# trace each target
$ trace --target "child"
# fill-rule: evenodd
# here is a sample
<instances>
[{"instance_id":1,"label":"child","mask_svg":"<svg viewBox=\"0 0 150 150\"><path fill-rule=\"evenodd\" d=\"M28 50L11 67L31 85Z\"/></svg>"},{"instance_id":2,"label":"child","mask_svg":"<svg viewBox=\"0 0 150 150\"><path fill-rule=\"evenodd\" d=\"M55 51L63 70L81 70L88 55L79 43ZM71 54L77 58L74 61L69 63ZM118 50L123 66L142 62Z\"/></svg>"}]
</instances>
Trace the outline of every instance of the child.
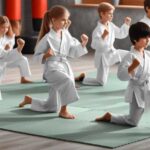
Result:
<instances>
[{"instance_id":1,"label":"child","mask_svg":"<svg viewBox=\"0 0 150 150\"><path fill-rule=\"evenodd\" d=\"M119 28L111 22L113 18L114 9L116 9L112 5L106 2L101 2L98 8L99 18L100 16L97 26L94 30L92 36L92 40L91 47L96 50L95 53L95 65L97 69L97 74L96 78L84 78L84 76L83 74L83 78L80 78L83 80L83 84L90 85L102 85L102 86L106 84L109 72L109 70L110 66L116 63L121 61L122 57L126 54L127 54L127 51L123 50L116 50L113 45L115 40L115 38L120 38L118 39L124 38L128 35L128 31L130 22L131 22L131 18L127 17L125 19L125 23L121 26L123 27Z\"/></svg>"},{"instance_id":2,"label":"child","mask_svg":"<svg viewBox=\"0 0 150 150\"><path fill-rule=\"evenodd\" d=\"M143 114L146 105L149 100L150 94L150 65L150 52L145 50L144 50L148 45L150 38L150 27L144 23L142 22L138 22L130 26L129 33L130 39L133 45L133 47L131 47L131 51L125 56L120 65L118 69L118 78L121 80L125 81L129 81L128 87L127 88L125 97L125 101L129 103L130 107L129 108L129 113L128 115L124 115L116 116L108 112L103 116L96 119L96 121L106 121L118 124L128 125L133 126L137 126Z\"/></svg>"},{"instance_id":3,"label":"child","mask_svg":"<svg viewBox=\"0 0 150 150\"><path fill-rule=\"evenodd\" d=\"M20 83L28 83L32 82L25 78L30 75L32 75L31 74L28 61L26 57L25 58L22 54L14 56L16 55L9 56L9 60L6 55L6 57L1 56L0 63L0 77L1 79L7 67L10 68L18 67L20 71L21 77ZM15 43L15 36L12 30L9 20L6 16L0 16L0 49L7 51L11 51L12 50Z\"/></svg>"},{"instance_id":4,"label":"child","mask_svg":"<svg viewBox=\"0 0 150 150\"><path fill-rule=\"evenodd\" d=\"M10 63L16 59L14 58L18 58L22 55L21 52L23 48L25 43L24 40L20 39L18 39L17 42L18 47L15 49L11 50L7 50L0 48L0 61L5 62L9 62ZM2 72L1 70L3 70L3 66L1 64L0 67L0 78L1 80ZM1 94L1 90L0 93L0 100L2 100Z\"/></svg>"},{"instance_id":5,"label":"child","mask_svg":"<svg viewBox=\"0 0 150 150\"><path fill-rule=\"evenodd\" d=\"M68 10L65 7L57 5L58 6L53 6L50 10L45 13L44 17L43 22L39 36L38 42L35 49L35 57L39 62L44 63L45 68L44 71L44 78L49 84L49 96L46 101L42 101L34 99L26 95L24 99L19 106L22 107L27 104L31 104L31 109L36 111L47 112L56 112L60 107L59 116L60 117L68 119L73 119L76 117L70 113L67 109L67 105L78 100L79 98L78 94L75 87L74 78L73 73L69 64L67 60L67 56L72 57L78 57L87 53L86 47L85 47L88 41L88 37L86 35L82 35L81 38L82 44L77 39L73 38L66 28L70 14Z\"/></svg>"},{"instance_id":6,"label":"child","mask_svg":"<svg viewBox=\"0 0 150 150\"><path fill-rule=\"evenodd\" d=\"M141 22L143 22L150 26L150 0L145 0L144 3L144 9L146 14L145 15L140 21Z\"/></svg>"}]
</instances>

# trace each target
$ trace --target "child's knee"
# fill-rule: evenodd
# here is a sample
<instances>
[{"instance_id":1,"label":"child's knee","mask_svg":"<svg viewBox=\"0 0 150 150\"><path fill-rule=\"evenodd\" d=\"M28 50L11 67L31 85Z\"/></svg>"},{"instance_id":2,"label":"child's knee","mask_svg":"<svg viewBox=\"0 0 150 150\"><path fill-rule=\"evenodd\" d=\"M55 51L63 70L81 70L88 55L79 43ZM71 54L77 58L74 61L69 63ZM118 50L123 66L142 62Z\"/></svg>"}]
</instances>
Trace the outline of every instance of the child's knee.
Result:
<instances>
[{"instance_id":1,"label":"child's knee","mask_svg":"<svg viewBox=\"0 0 150 150\"><path fill-rule=\"evenodd\" d=\"M137 127L139 122L139 120L131 119L130 121L130 125L134 127Z\"/></svg>"}]
</instances>

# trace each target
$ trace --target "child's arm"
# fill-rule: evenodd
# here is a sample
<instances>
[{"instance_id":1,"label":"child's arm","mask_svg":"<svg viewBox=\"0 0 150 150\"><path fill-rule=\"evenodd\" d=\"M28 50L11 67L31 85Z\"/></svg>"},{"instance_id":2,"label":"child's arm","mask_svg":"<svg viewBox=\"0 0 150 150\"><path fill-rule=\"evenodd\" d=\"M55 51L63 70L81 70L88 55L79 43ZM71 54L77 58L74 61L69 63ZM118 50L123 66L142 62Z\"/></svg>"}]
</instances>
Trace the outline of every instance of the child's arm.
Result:
<instances>
[{"instance_id":1,"label":"child's arm","mask_svg":"<svg viewBox=\"0 0 150 150\"><path fill-rule=\"evenodd\" d=\"M131 74L134 72L135 68L137 68L139 66L140 62L136 59L134 59L132 63L128 68L128 73Z\"/></svg>"},{"instance_id":2,"label":"child's arm","mask_svg":"<svg viewBox=\"0 0 150 150\"><path fill-rule=\"evenodd\" d=\"M131 18L129 17L125 17L124 23L130 26L131 22Z\"/></svg>"},{"instance_id":3,"label":"child's arm","mask_svg":"<svg viewBox=\"0 0 150 150\"><path fill-rule=\"evenodd\" d=\"M83 35L82 33L81 38L82 43L81 43L83 47L87 47L86 46L88 42L88 36L84 34Z\"/></svg>"},{"instance_id":4,"label":"child's arm","mask_svg":"<svg viewBox=\"0 0 150 150\"><path fill-rule=\"evenodd\" d=\"M101 52L101 53L110 51L110 48L112 43L110 43L107 39L107 38L111 31L108 31L108 29L103 29L103 26L100 26L100 25L96 27L93 32L92 35L91 47L97 51Z\"/></svg>"},{"instance_id":5,"label":"child's arm","mask_svg":"<svg viewBox=\"0 0 150 150\"><path fill-rule=\"evenodd\" d=\"M6 44L4 48L6 50L10 50L10 45L8 44Z\"/></svg>"},{"instance_id":6,"label":"child's arm","mask_svg":"<svg viewBox=\"0 0 150 150\"><path fill-rule=\"evenodd\" d=\"M18 52L21 52L25 44L25 41L23 39L19 38L18 40L17 38L17 46L18 44L17 48Z\"/></svg>"},{"instance_id":7,"label":"child's arm","mask_svg":"<svg viewBox=\"0 0 150 150\"><path fill-rule=\"evenodd\" d=\"M135 76L136 72L135 70L138 65L140 64L135 55L135 54L129 52L123 59L119 65L118 68L117 74L118 78L122 81L128 81Z\"/></svg>"},{"instance_id":8,"label":"child's arm","mask_svg":"<svg viewBox=\"0 0 150 150\"><path fill-rule=\"evenodd\" d=\"M44 61L48 58L54 55L54 53L52 49L51 51L50 47L45 54L43 56L43 61Z\"/></svg>"},{"instance_id":9,"label":"child's arm","mask_svg":"<svg viewBox=\"0 0 150 150\"><path fill-rule=\"evenodd\" d=\"M105 38L109 35L109 31L105 29L101 37L103 37L101 38L105 40Z\"/></svg>"},{"instance_id":10,"label":"child's arm","mask_svg":"<svg viewBox=\"0 0 150 150\"><path fill-rule=\"evenodd\" d=\"M81 35L81 42L79 42L79 40L73 37L72 36L69 32L68 30L65 30L66 37L68 41L68 47L69 45L68 49L69 47L69 53L67 54L68 56L73 58L82 56L83 55L88 53L87 48L86 50L86 45L88 41L88 36L84 34Z\"/></svg>"},{"instance_id":11,"label":"child's arm","mask_svg":"<svg viewBox=\"0 0 150 150\"><path fill-rule=\"evenodd\" d=\"M124 21L124 23L120 28L113 24L114 25L115 35L116 38L121 39L126 38L128 35L130 25L131 21L131 18L130 17L126 17Z\"/></svg>"},{"instance_id":12,"label":"child's arm","mask_svg":"<svg viewBox=\"0 0 150 150\"><path fill-rule=\"evenodd\" d=\"M48 34L46 34L36 45L34 52L33 60L36 62L43 64L46 62L44 60L43 62L43 57L47 51L50 47Z\"/></svg>"}]
</instances>

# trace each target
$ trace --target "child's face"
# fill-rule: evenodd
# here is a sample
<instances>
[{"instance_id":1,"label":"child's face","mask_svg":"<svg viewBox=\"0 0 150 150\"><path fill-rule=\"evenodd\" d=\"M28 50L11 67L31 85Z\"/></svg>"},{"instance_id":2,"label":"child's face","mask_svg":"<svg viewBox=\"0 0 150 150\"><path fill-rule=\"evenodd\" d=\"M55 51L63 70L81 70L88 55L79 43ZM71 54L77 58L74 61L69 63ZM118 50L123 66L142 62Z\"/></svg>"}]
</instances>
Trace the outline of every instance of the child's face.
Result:
<instances>
[{"instance_id":1,"label":"child's face","mask_svg":"<svg viewBox=\"0 0 150 150\"><path fill-rule=\"evenodd\" d=\"M64 15L64 16L61 17L56 19L54 17L52 20L52 26L57 30L59 30L65 28L68 22L68 20L70 15L67 11Z\"/></svg>"},{"instance_id":2,"label":"child's face","mask_svg":"<svg viewBox=\"0 0 150 150\"><path fill-rule=\"evenodd\" d=\"M101 15L101 20L104 22L112 21L113 17L114 10L112 10L105 12L101 12L100 17Z\"/></svg>"},{"instance_id":3,"label":"child's face","mask_svg":"<svg viewBox=\"0 0 150 150\"><path fill-rule=\"evenodd\" d=\"M0 34L3 35L7 33L8 32L9 24L7 23L0 25Z\"/></svg>"},{"instance_id":4,"label":"child's face","mask_svg":"<svg viewBox=\"0 0 150 150\"><path fill-rule=\"evenodd\" d=\"M135 46L141 48L147 48L149 44L150 38L148 35L147 37L141 38L137 41L136 40Z\"/></svg>"}]
</instances>

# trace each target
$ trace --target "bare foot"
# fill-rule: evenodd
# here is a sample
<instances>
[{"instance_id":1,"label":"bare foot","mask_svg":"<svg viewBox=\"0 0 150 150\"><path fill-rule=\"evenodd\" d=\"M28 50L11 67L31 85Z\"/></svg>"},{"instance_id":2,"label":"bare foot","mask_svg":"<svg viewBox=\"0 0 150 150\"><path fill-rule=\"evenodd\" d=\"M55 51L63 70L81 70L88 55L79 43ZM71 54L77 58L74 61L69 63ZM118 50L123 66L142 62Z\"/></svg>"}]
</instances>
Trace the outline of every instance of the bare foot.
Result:
<instances>
[{"instance_id":1,"label":"bare foot","mask_svg":"<svg viewBox=\"0 0 150 150\"><path fill-rule=\"evenodd\" d=\"M32 98L28 96L25 96L23 101L19 104L19 107L24 107L24 105L29 104L31 104L32 100Z\"/></svg>"},{"instance_id":2,"label":"bare foot","mask_svg":"<svg viewBox=\"0 0 150 150\"><path fill-rule=\"evenodd\" d=\"M79 76L75 77L75 81L78 82L84 81L83 80L85 77L85 73L81 73Z\"/></svg>"},{"instance_id":3,"label":"bare foot","mask_svg":"<svg viewBox=\"0 0 150 150\"><path fill-rule=\"evenodd\" d=\"M96 122L101 121L110 122L111 120L112 115L108 112L106 113L101 117L96 118L95 121L98 121Z\"/></svg>"},{"instance_id":4,"label":"bare foot","mask_svg":"<svg viewBox=\"0 0 150 150\"><path fill-rule=\"evenodd\" d=\"M75 116L66 111L67 112L61 112L59 113L59 117L67 119L75 119Z\"/></svg>"},{"instance_id":5,"label":"bare foot","mask_svg":"<svg viewBox=\"0 0 150 150\"><path fill-rule=\"evenodd\" d=\"M21 52L25 44L25 41L23 39L19 38L18 40L17 38L17 45L18 47L17 48L18 52Z\"/></svg>"},{"instance_id":6,"label":"bare foot","mask_svg":"<svg viewBox=\"0 0 150 150\"><path fill-rule=\"evenodd\" d=\"M20 83L24 84L28 83L32 83L33 82L29 80L24 77L21 77L21 79Z\"/></svg>"}]
</instances>

